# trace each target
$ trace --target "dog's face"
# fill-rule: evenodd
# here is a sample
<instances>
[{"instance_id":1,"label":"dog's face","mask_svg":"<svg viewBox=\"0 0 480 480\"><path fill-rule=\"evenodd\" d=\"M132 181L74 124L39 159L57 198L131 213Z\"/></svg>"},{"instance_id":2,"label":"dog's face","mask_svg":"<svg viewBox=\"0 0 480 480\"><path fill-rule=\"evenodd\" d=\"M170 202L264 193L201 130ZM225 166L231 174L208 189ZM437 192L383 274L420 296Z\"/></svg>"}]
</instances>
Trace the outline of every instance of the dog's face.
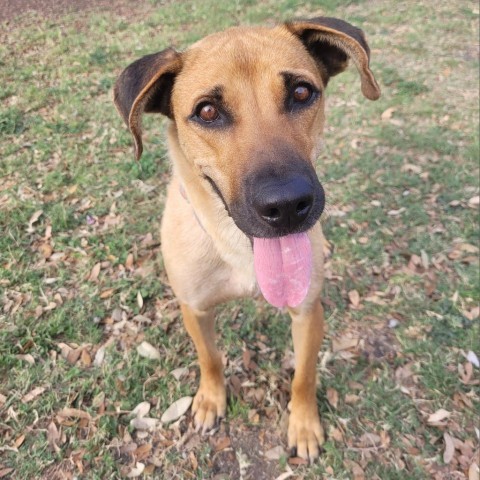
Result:
<instances>
[{"instance_id":1,"label":"dog's face","mask_svg":"<svg viewBox=\"0 0 480 480\"><path fill-rule=\"evenodd\" d=\"M312 21L291 23L273 28L235 28L206 37L181 54L168 50L141 59L126 69L117 83L115 94L117 106L129 125L136 140L137 156L142 152L140 119L143 111L160 111L174 120L179 144L184 157L210 192L219 196L238 227L248 236L266 238L283 236L307 230L315 224L324 209L324 192L313 167L323 129L325 88L330 77L345 69L349 55L361 73L363 94L372 99L379 96L378 87L368 67L368 47L360 30L335 19L317 19Z\"/></svg>"},{"instance_id":2,"label":"dog's face","mask_svg":"<svg viewBox=\"0 0 480 480\"><path fill-rule=\"evenodd\" d=\"M222 199L238 227L248 235L258 237L279 236L310 228L318 219L324 207L324 194L312 165L323 124L324 96L324 84L316 64L299 39L285 29L250 29L236 28L207 37L186 52L182 70L176 78L171 99L180 145L186 157L195 165L199 173Z\"/></svg>"}]
</instances>

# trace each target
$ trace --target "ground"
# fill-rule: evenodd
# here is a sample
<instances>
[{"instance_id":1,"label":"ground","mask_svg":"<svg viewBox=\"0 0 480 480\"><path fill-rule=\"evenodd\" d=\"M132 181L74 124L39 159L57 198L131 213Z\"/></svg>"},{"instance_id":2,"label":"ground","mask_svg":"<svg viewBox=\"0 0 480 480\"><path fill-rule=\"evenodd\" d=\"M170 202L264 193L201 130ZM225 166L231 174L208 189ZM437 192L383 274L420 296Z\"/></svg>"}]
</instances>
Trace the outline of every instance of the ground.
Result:
<instances>
[{"instance_id":1,"label":"ground","mask_svg":"<svg viewBox=\"0 0 480 480\"><path fill-rule=\"evenodd\" d=\"M8 0L0 8L0 156L0 478L103 478L308 479L479 479L479 380L478 185L478 4L474 2L313 1L296 3L289 0L231 1L67 2ZM154 116L145 120L145 152L139 164L133 160L132 141L113 106L111 89L117 75L134 59L170 45L180 49L208 33L235 24L271 24L284 19L320 15L339 16L365 29L372 51L372 66L384 93L377 103L363 99L354 68L332 80L327 92L327 121L324 150L318 160L318 172L329 199L323 227L329 240L324 299L328 330L318 362L318 403L327 437L320 460L309 466L286 451L285 430L293 363L288 316L260 302L242 301L218 309L219 343L224 354L229 397L227 418L207 437L194 432L188 410L178 418L164 417L169 406L187 407L198 384L198 366L162 265L158 230L169 171L164 139L165 122Z\"/></svg>"}]
</instances>

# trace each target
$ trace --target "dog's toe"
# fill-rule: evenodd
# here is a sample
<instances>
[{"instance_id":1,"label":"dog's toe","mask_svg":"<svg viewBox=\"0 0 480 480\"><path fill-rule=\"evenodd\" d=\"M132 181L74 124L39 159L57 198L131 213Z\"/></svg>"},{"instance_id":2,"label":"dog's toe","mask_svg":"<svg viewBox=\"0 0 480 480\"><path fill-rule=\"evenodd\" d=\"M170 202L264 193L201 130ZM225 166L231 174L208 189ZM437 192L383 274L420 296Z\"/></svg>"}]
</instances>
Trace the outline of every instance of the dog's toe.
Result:
<instances>
[{"instance_id":1,"label":"dog's toe","mask_svg":"<svg viewBox=\"0 0 480 480\"><path fill-rule=\"evenodd\" d=\"M213 391L200 388L194 400L192 407L192 411L194 418L194 423L196 431L201 431L203 434L214 427L219 419L225 416L226 410L226 393L223 386Z\"/></svg>"},{"instance_id":2,"label":"dog's toe","mask_svg":"<svg viewBox=\"0 0 480 480\"><path fill-rule=\"evenodd\" d=\"M320 446L324 443L324 434L315 404L315 409L293 409L289 419L288 434L288 444L289 448L295 451L298 456L311 462L315 460L319 455L321 450Z\"/></svg>"}]
</instances>

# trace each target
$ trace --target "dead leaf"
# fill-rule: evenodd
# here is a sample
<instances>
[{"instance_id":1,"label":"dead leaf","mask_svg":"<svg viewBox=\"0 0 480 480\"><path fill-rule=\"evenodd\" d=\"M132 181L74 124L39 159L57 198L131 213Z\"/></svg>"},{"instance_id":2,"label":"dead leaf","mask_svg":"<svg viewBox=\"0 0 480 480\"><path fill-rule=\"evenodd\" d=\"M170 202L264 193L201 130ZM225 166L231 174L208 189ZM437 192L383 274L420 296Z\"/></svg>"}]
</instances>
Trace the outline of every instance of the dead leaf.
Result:
<instances>
[{"instance_id":1,"label":"dead leaf","mask_svg":"<svg viewBox=\"0 0 480 480\"><path fill-rule=\"evenodd\" d=\"M286 480L291 477L295 474L293 470L291 470L290 467L286 466L289 468L290 470L283 473L274 479L277 480Z\"/></svg>"},{"instance_id":2,"label":"dead leaf","mask_svg":"<svg viewBox=\"0 0 480 480\"><path fill-rule=\"evenodd\" d=\"M33 224L37 222L40 217L43 213L43 210L37 210L30 218L28 224L27 232L30 233L32 233L36 230L33 228Z\"/></svg>"},{"instance_id":3,"label":"dead leaf","mask_svg":"<svg viewBox=\"0 0 480 480\"><path fill-rule=\"evenodd\" d=\"M471 207L475 207L479 205L480 203L480 196L478 195L473 197L468 200L468 205Z\"/></svg>"},{"instance_id":4,"label":"dead leaf","mask_svg":"<svg viewBox=\"0 0 480 480\"><path fill-rule=\"evenodd\" d=\"M141 310L144 304L143 298L140 292L137 292L137 304Z\"/></svg>"},{"instance_id":5,"label":"dead leaf","mask_svg":"<svg viewBox=\"0 0 480 480\"><path fill-rule=\"evenodd\" d=\"M468 473L468 480L479 480L480 478L480 470L478 464L475 462L473 462L470 466Z\"/></svg>"},{"instance_id":6,"label":"dead leaf","mask_svg":"<svg viewBox=\"0 0 480 480\"><path fill-rule=\"evenodd\" d=\"M403 172L411 172L415 174L420 174L422 171L421 167L419 165L411 164L404 164L401 168L400 170Z\"/></svg>"},{"instance_id":7,"label":"dead leaf","mask_svg":"<svg viewBox=\"0 0 480 480\"><path fill-rule=\"evenodd\" d=\"M137 462L136 465L127 475L128 478L134 478L138 477L142 474L145 469L145 464L141 463L142 462Z\"/></svg>"},{"instance_id":8,"label":"dead leaf","mask_svg":"<svg viewBox=\"0 0 480 480\"><path fill-rule=\"evenodd\" d=\"M466 357L469 362L474 365L478 368L480 368L480 362L477 356L473 351L469 351Z\"/></svg>"},{"instance_id":9,"label":"dead leaf","mask_svg":"<svg viewBox=\"0 0 480 480\"><path fill-rule=\"evenodd\" d=\"M449 418L451 414L451 412L447 411L444 409L439 409L428 417L427 422L428 423L432 425L437 425L444 420Z\"/></svg>"},{"instance_id":10,"label":"dead leaf","mask_svg":"<svg viewBox=\"0 0 480 480\"><path fill-rule=\"evenodd\" d=\"M90 366L92 362L91 356L90 355L88 351L84 348L82 350L80 358L83 365L86 366Z\"/></svg>"},{"instance_id":11,"label":"dead leaf","mask_svg":"<svg viewBox=\"0 0 480 480\"><path fill-rule=\"evenodd\" d=\"M327 391L327 399L331 406L335 408L336 410L338 403L338 397L339 399L338 392L333 388L328 388Z\"/></svg>"},{"instance_id":12,"label":"dead leaf","mask_svg":"<svg viewBox=\"0 0 480 480\"><path fill-rule=\"evenodd\" d=\"M454 442L451 436L446 432L444 432L445 449L443 455L443 460L445 464L446 464L450 463L453 458L455 449L454 444Z\"/></svg>"},{"instance_id":13,"label":"dead leaf","mask_svg":"<svg viewBox=\"0 0 480 480\"><path fill-rule=\"evenodd\" d=\"M38 250L45 260L51 257L53 252L53 249L50 243L44 242L45 243L41 243L38 247Z\"/></svg>"},{"instance_id":14,"label":"dead leaf","mask_svg":"<svg viewBox=\"0 0 480 480\"><path fill-rule=\"evenodd\" d=\"M141 418L146 416L150 411L151 406L149 402L144 401L140 403L132 410L131 415L138 417L136 418Z\"/></svg>"},{"instance_id":15,"label":"dead leaf","mask_svg":"<svg viewBox=\"0 0 480 480\"><path fill-rule=\"evenodd\" d=\"M351 405L355 404L356 403L360 400L360 397L358 395L352 394L346 394L345 397L345 403Z\"/></svg>"},{"instance_id":16,"label":"dead leaf","mask_svg":"<svg viewBox=\"0 0 480 480\"><path fill-rule=\"evenodd\" d=\"M352 290L348 292L348 297L350 301L350 302L354 308L358 308L358 307L360 303L360 296L357 290Z\"/></svg>"},{"instance_id":17,"label":"dead leaf","mask_svg":"<svg viewBox=\"0 0 480 480\"><path fill-rule=\"evenodd\" d=\"M153 448L151 444L147 443L140 446L135 450L133 452L135 456L136 456L138 460L142 460L148 457L152 449Z\"/></svg>"},{"instance_id":18,"label":"dead leaf","mask_svg":"<svg viewBox=\"0 0 480 480\"><path fill-rule=\"evenodd\" d=\"M0 478L3 478L10 474L10 473L14 471L14 468L3 468L5 469L0 469Z\"/></svg>"},{"instance_id":19,"label":"dead leaf","mask_svg":"<svg viewBox=\"0 0 480 480\"><path fill-rule=\"evenodd\" d=\"M45 387L36 387L28 393L23 397L22 398L22 403L27 403L33 400L42 394L46 389Z\"/></svg>"},{"instance_id":20,"label":"dead leaf","mask_svg":"<svg viewBox=\"0 0 480 480\"><path fill-rule=\"evenodd\" d=\"M288 459L288 464L293 465L308 465L309 461L300 457L292 457Z\"/></svg>"},{"instance_id":21,"label":"dead leaf","mask_svg":"<svg viewBox=\"0 0 480 480\"><path fill-rule=\"evenodd\" d=\"M90 273L89 278L88 276L88 281L95 282L99 281L98 280L98 278L101 268L101 264L100 262L96 264L95 264Z\"/></svg>"},{"instance_id":22,"label":"dead leaf","mask_svg":"<svg viewBox=\"0 0 480 480\"><path fill-rule=\"evenodd\" d=\"M193 399L191 396L186 396L177 400L169 406L163 414L161 418L161 423L169 423L176 420L186 413L190 407Z\"/></svg>"},{"instance_id":23,"label":"dead leaf","mask_svg":"<svg viewBox=\"0 0 480 480\"><path fill-rule=\"evenodd\" d=\"M190 451L189 453L189 457L192 467L192 468L195 472L198 468L198 461L193 451Z\"/></svg>"},{"instance_id":24,"label":"dead leaf","mask_svg":"<svg viewBox=\"0 0 480 480\"><path fill-rule=\"evenodd\" d=\"M359 464L349 459L345 459L343 463L348 470L350 470L353 476L353 480L363 480L365 479L365 475L363 470Z\"/></svg>"},{"instance_id":25,"label":"dead leaf","mask_svg":"<svg viewBox=\"0 0 480 480\"><path fill-rule=\"evenodd\" d=\"M101 299L105 299L109 298L113 295L115 290L112 288L104 290L100 293L100 297Z\"/></svg>"},{"instance_id":26,"label":"dead leaf","mask_svg":"<svg viewBox=\"0 0 480 480\"><path fill-rule=\"evenodd\" d=\"M154 418L148 417L144 417L140 418L135 418L130 421L130 423L131 427L137 430L151 430L155 429L158 424L158 420Z\"/></svg>"},{"instance_id":27,"label":"dead leaf","mask_svg":"<svg viewBox=\"0 0 480 480\"><path fill-rule=\"evenodd\" d=\"M229 437L228 436L225 436L218 438L218 440L214 440L213 445L215 452L218 452L223 450L231 446L231 441Z\"/></svg>"},{"instance_id":28,"label":"dead leaf","mask_svg":"<svg viewBox=\"0 0 480 480\"><path fill-rule=\"evenodd\" d=\"M134 258L132 253L129 253L127 256L125 263L125 268L128 270L132 270L133 268L134 262Z\"/></svg>"},{"instance_id":29,"label":"dead leaf","mask_svg":"<svg viewBox=\"0 0 480 480\"><path fill-rule=\"evenodd\" d=\"M184 376L188 374L189 370L188 368L184 367L179 367L181 368L177 368L171 371L170 374L178 381Z\"/></svg>"},{"instance_id":30,"label":"dead leaf","mask_svg":"<svg viewBox=\"0 0 480 480\"><path fill-rule=\"evenodd\" d=\"M384 121L390 120L392 118L393 114L396 110L396 108L394 107L388 107L381 115L381 120Z\"/></svg>"},{"instance_id":31,"label":"dead leaf","mask_svg":"<svg viewBox=\"0 0 480 480\"><path fill-rule=\"evenodd\" d=\"M58 414L59 416L66 417L70 417L84 419L90 420L91 418L90 414L89 413L79 409L64 407Z\"/></svg>"},{"instance_id":32,"label":"dead leaf","mask_svg":"<svg viewBox=\"0 0 480 480\"><path fill-rule=\"evenodd\" d=\"M47 438L49 445L51 449L58 453L60 451L60 447L57 444L58 440L60 440L60 434L55 423L51 421L47 428Z\"/></svg>"},{"instance_id":33,"label":"dead leaf","mask_svg":"<svg viewBox=\"0 0 480 480\"><path fill-rule=\"evenodd\" d=\"M161 359L161 355L159 350L149 343L145 341L144 341L139 345L137 347L137 351L140 356L153 360L159 360Z\"/></svg>"},{"instance_id":34,"label":"dead leaf","mask_svg":"<svg viewBox=\"0 0 480 480\"><path fill-rule=\"evenodd\" d=\"M16 439L14 443L14 447L18 449L23 443L25 439L25 434L22 434Z\"/></svg>"},{"instance_id":35,"label":"dead leaf","mask_svg":"<svg viewBox=\"0 0 480 480\"><path fill-rule=\"evenodd\" d=\"M337 339L335 338L332 339L332 351L335 353L343 350L347 350L358 346L359 338L357 337L350 337L344 336Z\"/></svg>"},{"instance_id":36,"label":"dead leaf","mask_svg":"<svg viewBox=\"0 0 480 480\"><path fill-rule=\"evenodd\" d=\"M269 460L279 460L282 456L286 456L286 452L285 451L281 445L272 448L264 453L264 457L268 459Z\"/></svg>"}]
</instances>

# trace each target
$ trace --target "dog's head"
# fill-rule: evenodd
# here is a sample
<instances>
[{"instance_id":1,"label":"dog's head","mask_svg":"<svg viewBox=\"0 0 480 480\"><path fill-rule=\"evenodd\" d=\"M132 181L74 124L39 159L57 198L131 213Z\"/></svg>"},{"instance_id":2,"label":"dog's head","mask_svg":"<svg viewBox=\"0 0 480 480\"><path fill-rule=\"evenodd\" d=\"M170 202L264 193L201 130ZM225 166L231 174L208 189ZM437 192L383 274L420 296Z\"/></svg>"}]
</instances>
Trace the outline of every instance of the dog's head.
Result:
<instances>
[{"instance_id":1,"label":"dog's head","mask_svg":"<svg viewBox=\"0 0 480 480\"><path fill-rule=\"evenodd\" d=\"M271 28L234 28L206 37L181 53L170 48L137 60L120 75L115 87L115 103L133 135L137 160L142 153L141 120L143 112L156 112L164 114L174 121L178 143L184 157L206 188L219 196L238 227L248 236L268 238L306 231L314 225L323 211L325 199L323 189L315 173L314 166L324 122L324 92L330 78L345 69L350 57L360 74L362 93L371 100L379 98L380 90L369 68L369 49L362 31L341 20L323 17L310 20L291 22Z\"/></svg>"}]
</instances>

